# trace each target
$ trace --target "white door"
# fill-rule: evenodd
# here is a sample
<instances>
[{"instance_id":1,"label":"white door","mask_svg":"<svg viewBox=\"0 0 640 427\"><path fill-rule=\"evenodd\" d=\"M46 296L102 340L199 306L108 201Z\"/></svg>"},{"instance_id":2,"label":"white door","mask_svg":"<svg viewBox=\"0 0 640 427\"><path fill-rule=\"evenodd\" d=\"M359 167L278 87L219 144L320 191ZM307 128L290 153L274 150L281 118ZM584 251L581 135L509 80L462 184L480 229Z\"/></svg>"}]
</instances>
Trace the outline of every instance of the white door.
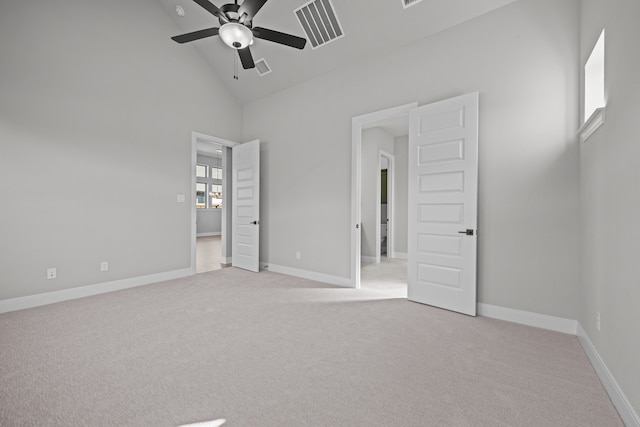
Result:
<instances>
[{"instance_id":1,"label":"white door","mask_svg":"<svg viewBox=\"0 0 640 427\"><path fill-rule=\"evenodd\" d=\"M260 171L260 141L256 140L233 147L232 166L232 266L237 267L255 272L259 272L259 245Z\"/></svg>"},{"instance_id":2,"label":"white door","mask_svg":"<svg viewBox=\"0 0 640 427\"><path fill-rule=\"evenodd\" d=\"M410 300L474 316L476 315L476 254L478 138L478 92L415 108L410 113L409 154L409 213L408 296Z\"/></svg>"}]
</instances>

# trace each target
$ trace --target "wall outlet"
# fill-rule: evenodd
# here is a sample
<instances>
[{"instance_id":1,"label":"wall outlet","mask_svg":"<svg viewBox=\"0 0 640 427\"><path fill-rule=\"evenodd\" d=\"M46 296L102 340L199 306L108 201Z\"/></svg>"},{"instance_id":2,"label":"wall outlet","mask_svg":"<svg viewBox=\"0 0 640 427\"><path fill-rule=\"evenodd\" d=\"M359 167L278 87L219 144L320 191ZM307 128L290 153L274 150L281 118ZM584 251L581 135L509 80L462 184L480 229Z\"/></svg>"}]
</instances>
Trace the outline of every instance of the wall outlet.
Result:
<instances>
[{"instance_id":1,"label":"wall outlet","mask_svg":"<svg viewBox=\"0 0 640 427\"><path fill-rule=\"evenodd\" d=\"M296 259L300 260L301 258L301 253L300 251L296 251Z\"/></svg>"},{"instance_id":2,"label":"wall outlet","mask_svg":"<svg viewBox=\"0 0 640 427\"><path fill-rule=\"evenodd\" d=\"M56 268L48 268L47 271L47 279L55 279L57 276L57 272Z\"/></svg>"},{"instance_id":3,"label":"wall outlet","mask_svg":"<svg viewBox=\"0 0 640 427\"><path fill-rule=\"evenodd\" d=\"M596 311L596 328L599 332L601 329L601 316L599 311Z\"/></svg>"},{"instance_id":4,"label":"wall outlet","mask_svg":"<svg viewBox=\"0 0 640 427\"><path fill-rule=\"evenodd\" d=\"M108 262L106 261L104 261L100 263L100 271L103 272L108 271L109 267Z\"/></svg>"}]
</instances>

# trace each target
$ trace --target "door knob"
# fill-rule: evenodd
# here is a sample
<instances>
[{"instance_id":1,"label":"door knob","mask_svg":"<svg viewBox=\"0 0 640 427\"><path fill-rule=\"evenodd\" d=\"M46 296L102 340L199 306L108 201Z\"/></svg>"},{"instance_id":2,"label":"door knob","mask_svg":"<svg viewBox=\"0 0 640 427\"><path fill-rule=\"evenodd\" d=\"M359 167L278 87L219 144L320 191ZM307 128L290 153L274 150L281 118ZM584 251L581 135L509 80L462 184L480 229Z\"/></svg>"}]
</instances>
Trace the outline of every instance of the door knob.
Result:
<instances>
[{"instance_id":1,"label":"door knob","mask_svg":"<svg viewBox=\"0 0 640 427\"><path fill-rule=\"evenodd\" d=\"M457 233L469 235L472 236L474 235L474 230L472 229L467 229L464 231L460 231Z\"/></svg>"},{"instance_id":2,"label":"door knob","mask_svg":"<svg viewBox=\"0 0 640 427\"><path fill-rule=\"evenodd\" d=\"M250 222L250 224L257 225L259 224L259 221L254 221Z\"/></svg>"}]
</instances>

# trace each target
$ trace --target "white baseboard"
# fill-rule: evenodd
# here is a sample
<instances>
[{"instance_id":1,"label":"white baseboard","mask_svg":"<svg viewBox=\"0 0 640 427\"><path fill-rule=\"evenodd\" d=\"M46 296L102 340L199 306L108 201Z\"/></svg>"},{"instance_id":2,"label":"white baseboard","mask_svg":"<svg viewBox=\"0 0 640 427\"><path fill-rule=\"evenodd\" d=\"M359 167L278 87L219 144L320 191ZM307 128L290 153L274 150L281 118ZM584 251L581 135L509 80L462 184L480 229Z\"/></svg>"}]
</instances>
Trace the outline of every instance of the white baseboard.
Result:
<instances>
[{"instance_id":1,"label":"white baseboard","mask_svg":"<svg viewBox=\"0 0 640 427\"><path fill-rule=\"evenodd\" d=\"M261 262L259 266L263 269L277 273L293 276L339 286L353 288L351 279L314 272L290 267L275 265L274 264Z\"/></svg>"},{"instance_id":2,"label":"white baseboard","mask_svg":"<svg viewBox=\"0 0 640 427\"><path fill-rule=\"evenodd\" d=\"M377 258L375 257L365 256L361 256L361 263L366 264L376 264L377 262Z\"/></svg>"},{"instance_id":3,"label":"white baseboard","mask_svg":"<svg viewBox=\"0 0 640 427\"><path fill-rule=\"evenodd\" d=\"M408 258L408 254L403 252L398 252L396 251L392 253L392 258L396 259L400 259L407 260Z\"/></svg>"},{"instance_id":4,"label":"white baseboard","mask_svg":"<svg viewBox=\"0 0 640 427\"><path fill-rule=\"evenodd\" d=\"M477 303L478 315L541 328L565 333L575 335L577 334L577 326L578 322L574 320L551 316L502 307L481 303Z\"/></svg>"},{"instance_id":5,"label":"white baseboard","mask_svg":"<svg viewBox=\"0 0 640 427\"><path fill-rule=\"evenodd\" d=\"M482 303L478 303L478 311L479 315L531 326L577 335L584 350L590 362L624 423L628 427L640 427L640 418L628 400L615 379L602 359L588 336L578 321L501 307Z\"/></svg>"},{"instance_id":6,"label":"white baseboard","mask_svg":"<svg viewBox=\"0 0 640 427\"><path fill-rule=\"evenodd\" d=\"M221 236L221 232L208 232L204 233L199 233L198 232L197 237L204 237L217 236Z\"/></svg>"},{"instance_id":7,"label":"white baseboard","mask_svg":"<svg viewBox=\"0 0 640 427\"><path fill-rule=\"evenodd\" d=\"M231 264L232 262L232 258L230 257L221 257L220 259L220 263L223 264Z\"/></svg>"},{"instance_id":8,"label":"white baseboard","mask_svg":"<svg viewBox=\"0 0 640 427\"><path fill-rule=\"evenodd\" d=\"M620 416L627 427L640 427L640 418L628 400L615 379L602 359L588 336L580 324L578 322L577 329L577 334L581 344L586 354Z\"/></svg>"},{"instance_id":9,"label":"white baseboard","mask_svg":"<svg viewBox=\"0 0 640 427\"><path fill-rule=\"evenodd\" d=\"M114 291L165 281L189 276L195 273L189 268L187 269L177 270L137 277L84 286L21 297L4 300L0 300L0 313L8 312L50 304Z\"/></svg>"}]
</instances>

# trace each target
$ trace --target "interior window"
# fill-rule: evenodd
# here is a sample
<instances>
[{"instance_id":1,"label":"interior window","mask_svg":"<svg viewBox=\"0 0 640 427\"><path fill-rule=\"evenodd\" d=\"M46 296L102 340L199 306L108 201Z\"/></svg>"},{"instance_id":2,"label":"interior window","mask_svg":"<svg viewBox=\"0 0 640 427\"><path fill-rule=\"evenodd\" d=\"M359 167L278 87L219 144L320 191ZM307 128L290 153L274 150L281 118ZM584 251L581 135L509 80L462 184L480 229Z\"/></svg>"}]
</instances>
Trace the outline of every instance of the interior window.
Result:
<instances>
[{"instance_id":1,"label":"interior window","mask_svg":"<svg viewBox=\"0 0 640 427\"><path fill-rule=\"evenodd\" d=\"M207 178L208 176L208 166L204 164L197 164L196 167L196 177L201 178Z\"/></svg>"},{"instance_id":2,"label":"interior window","mask_svg":"<svg viewBox=\"0 0 640 427\"><path fill-rule=\"evenodd\" d=\"M597 109L605 106L605 95L604 91L605 85L605 32L603 28L600 36L593 49L588 59L585 64L584 70L585 74L584 87L584 121L587 121Z\"/></svg>"},{"instance_id":3,"label":"interior window","mask_svg":"<svg viewBox=\"0 0 640 427\"><path fill-rule=\"evenodd\" d=\"M221 208L222 206L222 185L216 184L212 184L211 187L210 197L211 197L210 201L212 209L213 208Z\"/></svg>"},{"instance_id":4,"label":"interior window","mask_svg":"<svg viewBox=\"0 0 640 427\"><path fill-rule=\"evenodd\" d=\"M207 191L206 190L207 184L205 183L196 183L196 208L201 209L206 209L206 195Z\"/></svg>"}]
</instances>

